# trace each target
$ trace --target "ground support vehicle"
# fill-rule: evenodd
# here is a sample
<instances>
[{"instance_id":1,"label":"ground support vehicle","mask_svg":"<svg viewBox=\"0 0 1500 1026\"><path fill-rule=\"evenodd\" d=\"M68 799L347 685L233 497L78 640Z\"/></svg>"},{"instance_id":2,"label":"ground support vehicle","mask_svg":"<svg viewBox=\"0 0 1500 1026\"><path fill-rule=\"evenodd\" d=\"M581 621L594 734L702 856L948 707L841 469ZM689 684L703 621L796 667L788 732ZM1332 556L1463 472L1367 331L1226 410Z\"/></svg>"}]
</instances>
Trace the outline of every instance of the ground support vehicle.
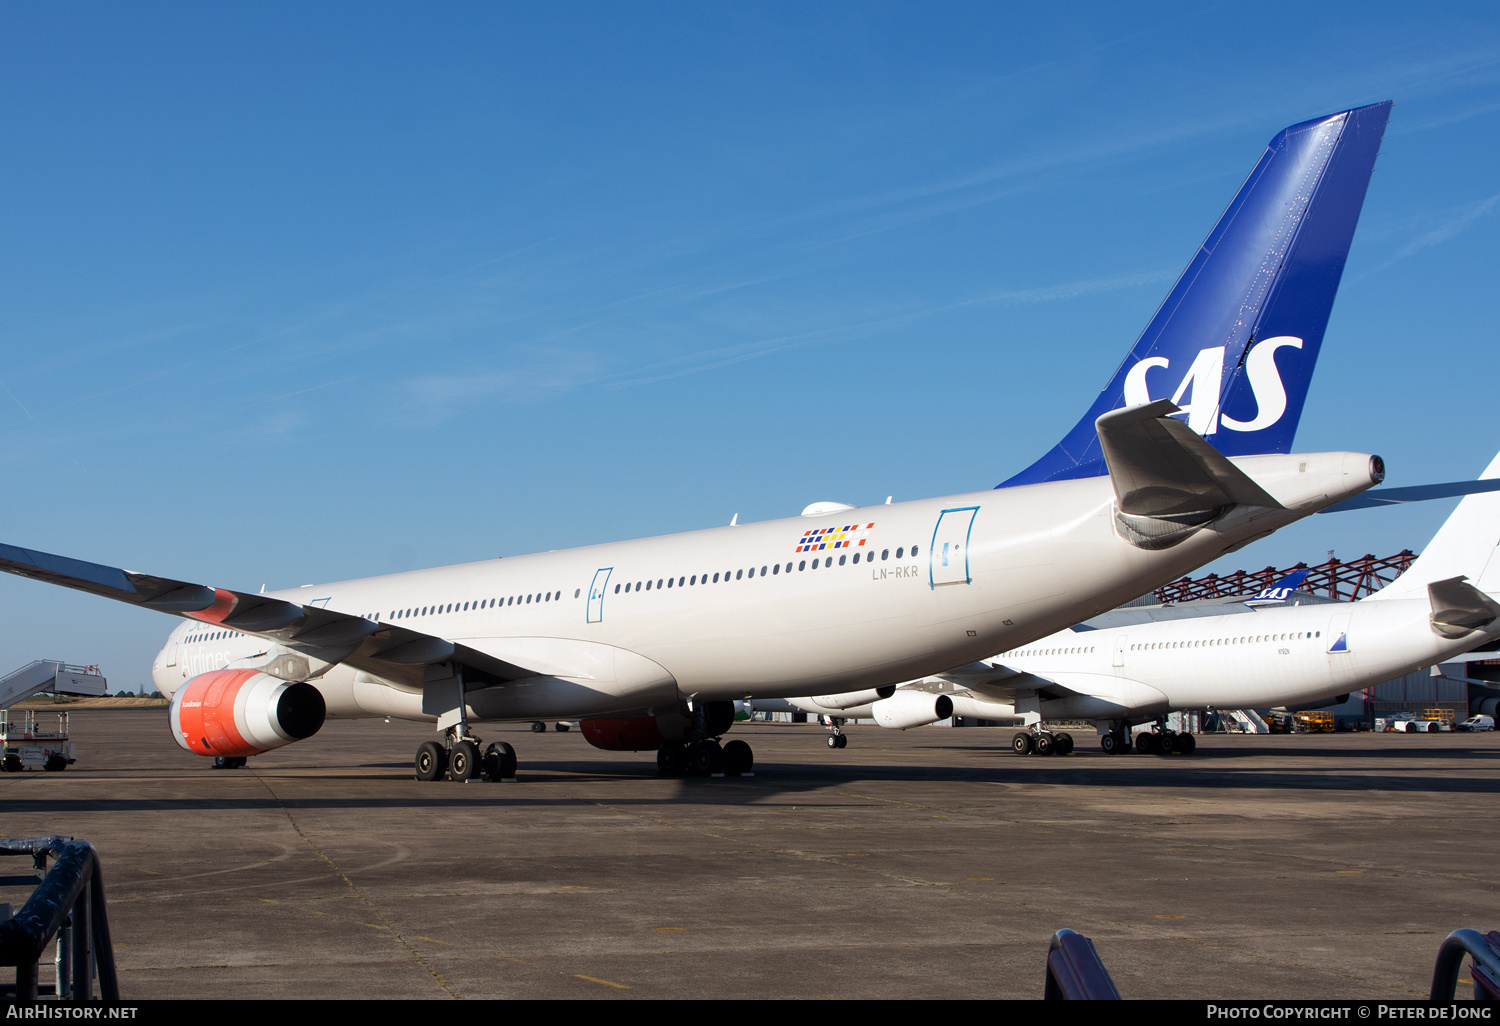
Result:
<instances>
[{"instance_id":1,"label":"ground support vehicle","mask_svg":"<svg viewBox=\"0 0 1500 1026\"><path fill-rule=\"evenodd\" d=\"M59 712L57 730L47 730L38 725L37 711L25 710L18 721L9 710L0 710L0 770L11 772L40 768L49 771L61 771L76 761L74 746L69 739L68 712Z\"/></svg>"}]
</instances>

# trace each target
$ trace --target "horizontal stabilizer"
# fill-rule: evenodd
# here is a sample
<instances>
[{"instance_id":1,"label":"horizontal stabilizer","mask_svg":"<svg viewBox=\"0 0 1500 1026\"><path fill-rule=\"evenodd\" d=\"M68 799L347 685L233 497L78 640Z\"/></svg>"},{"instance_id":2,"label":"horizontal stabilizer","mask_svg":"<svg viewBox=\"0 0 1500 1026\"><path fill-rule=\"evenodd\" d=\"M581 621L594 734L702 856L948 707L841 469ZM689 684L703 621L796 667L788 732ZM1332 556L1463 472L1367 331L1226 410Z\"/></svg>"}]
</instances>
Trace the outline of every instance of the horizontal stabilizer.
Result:
<instances>
[{"instance_id":1,"label":"horizontal stabilizer","mask_svg":"<svg viewBox=\"0 0 1500 1026\"><path fill-rule=\"evenodd\" d=\"M1328 513L1447 498L1500 491L1500 478L1482 480L1451 482L1427 485L1402 487L1371 490L1318 511L1322 513Z\"/></svg>"},{"instance_id":2,"label":"horizontal stabilizer","mask_svg":"<svg viewBox=\"0 0 1500 1026\"><path fill-rule=\"evenodd\" d=\"M1456 577L1428 584L1428 592L1431 605L1430 622L1434 631L1445 638L1459 638L1471 632L1485 628L1500 618L1500 606L1486 594L1467 582L1464 577Z\"/></svg>"},{"instance_id":3,"label":"horizontal stabilizer","mask_svg":"<svg viewBox=\"0 0 1500 1026\"><path fill-rule=\"evenodd\" d=\"M1160 518L1192 514L1234 505L1281 508L1281 504L1183 422L1170 418L1179 408L1167 399L1105 413L1096 420L1096 430L1121 513Z\"/></svg>"},{"instance_id":4,"label":"horizontal stabilizer","mask_svg":"<svg viewBox=\"0 0 1500 1026\"><path fill-rule=\"evenodd\" d=\"M320 607L304 605L261 594L236 592L134 572L0 543L0 570L260 637L324 663L344 663L387 680L417 688L423 687L430 664L453 663L470 671L464 676L474 685L492 684L535 676L536 672L480 651L418 631Z\"/></svg>"}]
</instances>

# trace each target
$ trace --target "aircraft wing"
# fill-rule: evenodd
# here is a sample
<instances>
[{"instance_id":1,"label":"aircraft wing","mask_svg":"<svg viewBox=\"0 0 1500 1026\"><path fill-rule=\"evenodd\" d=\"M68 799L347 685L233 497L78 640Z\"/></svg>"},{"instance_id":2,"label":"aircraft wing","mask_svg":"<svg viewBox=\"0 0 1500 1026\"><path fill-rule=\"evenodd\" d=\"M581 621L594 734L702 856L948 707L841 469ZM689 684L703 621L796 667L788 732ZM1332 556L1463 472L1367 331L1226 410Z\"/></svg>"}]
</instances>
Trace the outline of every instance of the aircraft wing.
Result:
<instances>
[{"instance_id":1,"label":"aircraft wing","mask_svg":"<svg viewBox=\"0 0 1500 1026\"><path fill-rule=\"evenodd\" d=\"M1479 494L1500 490L1500 478L1487 478L1473 481L1464 481L1415 486L1374 489L1317 511L1321 513L1329 513L1397 504Z\"/></svg>"},{"instance_id":2,"label":"aircraft wing","mask_svg":"<svg viewBox=\"0 0 1500 1026\"><path fill-rule=\"evenodd\" d=\"M1041 691L1049 692L1053 698L1084 694L1050 678L997 663L987 663L982 661L959 667L934 676L938 679L966 689L983 698L1011 703L1019 695Z\"/></svg>"},{"instance_id":3,"label":"aircraft wing","mask_svg":"<svg viewBox=\"0 0 1500 1026\"><path fill-rule=\"evenodd\" d=\"M436 636L350 614L257 594L239 592L144 574L0 543L0 570L22 576L260 637L326 664L343 663L396 683L421 689L429 666L447 663L465 668L467 682L494 684L538 675L535 671Z\"/></svg>"}]
</instances>

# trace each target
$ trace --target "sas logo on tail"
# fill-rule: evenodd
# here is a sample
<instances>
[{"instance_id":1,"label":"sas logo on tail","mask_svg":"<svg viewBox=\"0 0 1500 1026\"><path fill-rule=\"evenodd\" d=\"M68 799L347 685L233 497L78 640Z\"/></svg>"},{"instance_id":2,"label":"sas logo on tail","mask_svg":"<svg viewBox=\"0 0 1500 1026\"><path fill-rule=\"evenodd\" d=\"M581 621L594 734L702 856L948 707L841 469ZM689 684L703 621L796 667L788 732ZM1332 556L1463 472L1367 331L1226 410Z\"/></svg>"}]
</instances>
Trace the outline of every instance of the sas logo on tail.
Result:
<instances>
[{"instance_id":1,"label":"sas logo on tail","mask_svg":"<svg viewBox=\"0 0 1500 1026\"><path fill-rule=\"evenodd\" d=\"M1274 359L1276 350L1289 346L1301 350L1303 339L1291 336L1278 336L1263 340L1250 349L1245 362L1245 371L1257 404L1255 417L1248 421L1240 421L1219 413L1225 349L1222 345L1201 350L1170 397L1192 430L1203 436L1214 434L1220 426L1238 432L1260 431L1275 425L1286 411L1287 395ZM1170 359L1154 355L1140 361L1127 372L1123 387L1125 406L1142 405L1153 402L1146 375L1154 368L1170 369Z\"/></svg>"},{"instance_id":2,"label":"sas logo on tail","mask_svg":"<svg viewBox=\"0 0 1500 1026\"><path fill-rule=\"evenodd\" d=\"M1245 601L1244 605L1252 607L1285 603L1299 587L1303 584L1310 572L1307 567L1290 573L1274 584L1263 589L1251 598Z\"/></svg>"}]
</instances>

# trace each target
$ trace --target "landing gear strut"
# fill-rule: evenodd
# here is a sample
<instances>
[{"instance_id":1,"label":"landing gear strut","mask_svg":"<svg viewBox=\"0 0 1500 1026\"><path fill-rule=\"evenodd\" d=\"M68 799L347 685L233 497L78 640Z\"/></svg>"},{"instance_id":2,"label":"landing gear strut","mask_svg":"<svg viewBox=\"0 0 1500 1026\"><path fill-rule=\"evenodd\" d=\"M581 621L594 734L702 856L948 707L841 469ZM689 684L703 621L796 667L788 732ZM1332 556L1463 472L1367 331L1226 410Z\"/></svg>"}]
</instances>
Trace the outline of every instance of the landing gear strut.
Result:
<instances>
[{"instance_id":1,"label":"landing gear strut","mask_svg":"<svg viewBox=\"0 0 1500 1026\"><path fill-rule=\"evenodd\" d=\"M1072 736L1065 732L1055 732L1043 729L1039 724L1028 728L1013 738L1012 747L1020 755L1069 755L1074 749L1074 742Z\"/></svg>"}]
</instances>

